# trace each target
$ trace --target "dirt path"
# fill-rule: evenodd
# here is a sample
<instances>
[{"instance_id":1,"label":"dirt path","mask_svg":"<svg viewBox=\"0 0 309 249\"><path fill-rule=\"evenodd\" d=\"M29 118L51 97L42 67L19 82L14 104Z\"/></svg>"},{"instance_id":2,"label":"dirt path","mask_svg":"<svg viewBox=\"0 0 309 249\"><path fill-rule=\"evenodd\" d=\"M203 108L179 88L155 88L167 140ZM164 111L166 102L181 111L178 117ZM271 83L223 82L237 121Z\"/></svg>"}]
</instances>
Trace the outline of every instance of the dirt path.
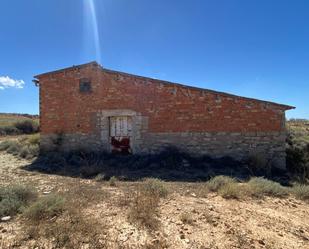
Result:
<instances>
[{"instance_id":1,"label":"dirt path","mask_svg":"<svg viewBox=\"0 0 309 249\"><path fill-rule=\"evenodd\" d=\"M81 180L68 177L31 172L21 169L30 162L18 159L11 155L4 153L0 153L0 185L15 183L29 184L35 186L40 193L47 191L78 191L85 186L89 192L86 197L80 194L80 198L89 198L89 203L82 208L85 215L90 215L108 224L108 238L111 244L111 248L147 248L161 248L154 245L164 245L168 248L184 248L201 249L212 248L225 249L236 248L309 249L309 205L291 197L283 199L271 198L266 198L262 200L227 200L212 193L208 194L206 198L199 197L197 189L201 185L182 182L166 183L171 192L167 198L161 201L159 214L160 226L157 231L150 232L142 228L138 228L127 221L128 204L119 205L124 192L134 190L137 183L127 182L121 182L115 187L110 187L106 182L100 183L90 180ZM20 219L17 217L7 223L0 223L0 247L20 234ZM181 218L186 213L190 218L190 224L182 223ZM14 248L31 248L29 242L23 244Z\"/></svg>"}]
</instances>

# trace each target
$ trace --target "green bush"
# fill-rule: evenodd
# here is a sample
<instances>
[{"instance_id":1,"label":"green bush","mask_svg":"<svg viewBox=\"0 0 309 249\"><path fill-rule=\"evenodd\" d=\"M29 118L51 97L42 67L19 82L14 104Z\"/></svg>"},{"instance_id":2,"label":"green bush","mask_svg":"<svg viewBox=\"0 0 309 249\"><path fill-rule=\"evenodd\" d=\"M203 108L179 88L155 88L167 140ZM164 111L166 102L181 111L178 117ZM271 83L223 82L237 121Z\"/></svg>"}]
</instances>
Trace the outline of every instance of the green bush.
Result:
<instances>
[{"instance_id":1,"label":"green bush","mask_svg":"<svg viewBox=\"0 0 309 249\"><path fill-rule=\"evenodd\" d=\"M18 185L11 185L13 186L1 187L0 190L0 218L1 216L10 215L14 215L19 212L33 200L35 200L37 196L36 192L31 188L26 186Z\"/></svg>"},{"instance_id":2,"label":"green bush","mask_svg":"<svg viewBox=\"0 0 309 249\"><path fill-rule=\"evenodd\" d=\"M236 180L233 178L227 176L219 175L214 177L207 182L206 183L206 187L211 191L215 192L217 191L224 186L228 184L231 184L236 183Z\"/></svg>"},{"instance_id":3,"label":"green bush","mask_svg":"<svg viewBox=\"0 0 309 249\"><path fill-rule=\"evenodd\" d=\"M309 200L309 185L296 185L292 187L291 192L293 194L299 199L304 200Z\"/></svg>"},{"instance_id":4,"label":"green bush","mask_svg":"<svg viewBox=\"0 0 309 249\"><path fill-rule=\"evenodd\" d=\"M46 219L54 217L59 215L62 214L65 209L65 199L61 196L56 194L52 194L43 197L39 199L31 205L26 209L24 211L24 215L27 219L35 221L38 221L42 219Z\"/></svg>"},{"instance_id":5,"label":"green bush","mask_svg":"<svg viewBox=\"0 0 309 249\"><path fill-rule=\"evenodd\" d=\"M288 195L288 189L284 187L279 184L279 183L271 181L261 177L255 177L250 179L251 180L247 183L249 194L250 194L255 197L262 197L266 195L268 196L281 197Z\"/></svg>"},{"instance_id":6,"label":"green bush","mask_svg":"<svg viewBox=\"0 0 309 249\"><path fill-rule=\"evenodd\" d=\"M168 191L164 184L164 182L158 179L154 178L145 178L143 182L140 187L142 189L140 190L144 192L147 194L160 197L166 197L168 193Z\"/></svg>"}]
</instances>

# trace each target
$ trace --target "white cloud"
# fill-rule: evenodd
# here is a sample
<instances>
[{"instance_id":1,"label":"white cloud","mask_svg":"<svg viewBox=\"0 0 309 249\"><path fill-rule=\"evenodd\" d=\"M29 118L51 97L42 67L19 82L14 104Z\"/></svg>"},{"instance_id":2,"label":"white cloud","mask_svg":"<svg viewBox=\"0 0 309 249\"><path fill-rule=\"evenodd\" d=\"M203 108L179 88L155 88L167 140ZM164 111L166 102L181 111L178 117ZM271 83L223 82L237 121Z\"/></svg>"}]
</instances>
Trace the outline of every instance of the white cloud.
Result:
<instances>
[{"instance_id":1,"label":"white cloud","mask_svg":"<svg viewBox=\"0 0 309 249\"><path fill-rule=\"evenodd\" d=\"M13 79L8 76L0 76L0 90L4 90L6 88L11 88L9 87L18 88L23 88L25 83L23 80L19 80Z\"/></svg>"}]
</instances>

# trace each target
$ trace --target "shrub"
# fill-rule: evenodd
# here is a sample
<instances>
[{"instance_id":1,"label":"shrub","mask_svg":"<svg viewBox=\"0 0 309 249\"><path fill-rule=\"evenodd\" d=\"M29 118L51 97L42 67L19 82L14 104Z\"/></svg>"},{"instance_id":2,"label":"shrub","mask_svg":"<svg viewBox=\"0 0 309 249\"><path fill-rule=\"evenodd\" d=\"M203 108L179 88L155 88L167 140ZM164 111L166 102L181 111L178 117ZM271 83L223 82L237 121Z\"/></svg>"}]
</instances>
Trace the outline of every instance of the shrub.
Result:
<instances>
[{"instance_id":1,"label":"shrub","mask_svg":"<svg viewBox=\"0 0 309 249\"><path fill-rule=\"evenodd\" d=\"M224 186L228 184L232 184L236 182L237 181L233 178L227 176L219 175L220 176L216 176L208 181L207 183L206 181L206 186L209 190L214 192L217 191Z\"/></svg>"},{"instance_id":2,"label":"shrub","mask_svg":"<svg viewBox=\"0 0 309 249\"><path fill-rule=\"evenodd\" d=\"M20 132L16 127L11 125L12 126L8 126L0 127L0 135L15 135L20 134Z\"/></svg>"},{"instance_id":3,"label":"shrub","mask_svg":"<svg viewBox=\"0 0 309 249\"><path fill-rule=\"evenodd\" d=\"M305 182L308 178L309 180L309 144L305 145L307 146L301 147L297 147L293 146L289 147L286 151L287 155L286 159L287 163L287 169L302 182Z\"/></svg>"},{"instance_id":4,"label":"shrub","mask_svg":"<svg viewBox=\"0 0 309 249\"><path fill-rule=\"evenodd\" d=\"M24 211L24 215L27 219L35 221L38 221L42 219L46 219L54 217L60 215L65 209L65 199L61 196L57 194L52 194L43 197L39 199L31 205L26 209Z\"/></svg>"},{"instance_id":5,"label":"shrub","mask_svg":"<svg viewBox=\"0 0 309 249\"><path fill-rule=\"evenodd\" d=\"M154 178L145 178L141 186L141 190L146 193L150 195L152 195L160 197L166 197L168 193L168 191L164 184L164 182L158 179Z\"/></svg>"},{"instance_id":6,"label":"shrub","mask_svg":"<svg viewBox=\"0 0 309 249\"><path fill-rule=\"evenodd\" d=\"M0 144L0 150L2 150L14 155L18 156L22 158L31 159L34 157L38 156L39 152L39 136L35 135L36 136L24 137L19 138L21 139L15 140L9 140L5 141Z\"/></svg>"},{"instance_id":7,"label":"shrub","mask_svg":"<svg viewBox=\"0 0 309 249\"><path fill-rule=\"evenodd\" d=\"M242 197L243 192L240 184L238 183L228 183L224 185L218 191L221 196L228 199L238 199Z\"/></svg>"},{"instance_id":8,"label":"shrub","mask_svg":"<svg viewBox=\"0 0 309 249\"><path fill-rule=\"evenodd\" d=\"M105 179L105 175L103 173L99 173L95 178L96 181L99 182L106 180Z\"/></svg>"},{"instance_id":9,"label":"shrub","mask_svg":"<svg viewBox=\"0 0 309 249\"><path fill-rule=\"evenodd\" d=\"M305 200L309 200L309 185L296 185L292 187L291 192L293 194L299 199Z\"/></svg>"},{"instance_id":10,"label":"shrub","mask_svg":"<svg viewBox=\"0 0 309 249\"><path fill-rule=\"evenodd\" d=\"M262 197L265 195L278 197L282 197L287 195L288 193L287 189L279 184L279 183L271 181L261 177L255 177L250 179L250 181L246 184L248 184L248 188L249 194L250 194L255 197Z\"/></svg>"},{"instance_id":11,"label":"shrub","mask_svg":"<svg viewBox=\"0 0 309 249\"><path fill-rule=\"evenodd\" d=\"M11 185L13 186L1 187L0 190L0 218L1 216L10 215L15 215L15 214L20 212L22 208L23 208L29 204L29 203L37 197L36 192L31 188L27 186L17 185Z\"/></svg>"},{"instance_id":12,"label":"shrub","mask_svg":"<svg viewBox=\"0 0 309 249\"><path fill-rule=\"evenodd\" d=\"M7 140L0 143L0 151L5 151L14 144L17 142L13 140Z\"/></svg>"},{"instance_id":13,"label":"shrub","mask_svg":"<svg viewBox=\"0 0 309 249\"><path fill-rule=\"evenodd\" d=\"M129 221L133 223L151 230L153 230L158 228L158 220L156 217L158 210L159 197L156 195L152 195L147 192L144 191L139 189L133 198L133 201L131 206L129 210L128 217Z\"/></svg>"},{"instance_id":14,"label":"shrub","mask_svg":"<svg viewBox=\"0 0 309 249\"><path fill-rule=\"evenodd\" d=\"M112 176L109 180L109 185L115 187L117 184L117 178L114 176Z\"/></svg>"},{"instance_id":15,"label":"shrub","mask_svg":"<svg viewBox=\"0 0 309 249\"><path fill-rule=\"evenodd\" d=\"M14 125L21 133L26 134L30 134L38 132L39 128L39 127L38 123L30 119L25 119L27 120L20 121L14 124Z\"/></svg>"},{"instance_id":16,"label":"shrub","mask_svg":"<svg viewBox=\"0 0 309 249\"><path fill-rule=\"evenodd\" d=\"M270 163L263 154L255 152L249 155L247 163L248 167L248 171L249 170L251 175L270 175L271 171L271 165Z\"/></svg>"}]
</instances>

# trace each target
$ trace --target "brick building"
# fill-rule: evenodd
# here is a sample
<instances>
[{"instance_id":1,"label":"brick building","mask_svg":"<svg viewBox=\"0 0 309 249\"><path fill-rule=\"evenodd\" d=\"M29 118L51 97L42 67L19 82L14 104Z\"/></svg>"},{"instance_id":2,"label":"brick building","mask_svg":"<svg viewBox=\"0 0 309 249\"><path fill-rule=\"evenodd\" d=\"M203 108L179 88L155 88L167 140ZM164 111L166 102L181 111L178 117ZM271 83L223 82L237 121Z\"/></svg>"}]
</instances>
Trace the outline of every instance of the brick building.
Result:
<instances>
[{"instance_id":1,"label":"brick building","mask_svg":"<svg viewBox=\"0 0 309 249\"><path fill-rule=\"evenodd\" d=\"M53 149L56 144L57 137L62 134L61 149L66 150L84 148L91 150L100 150L127 153L156 153L170 146L176 147L194 155L206 154L214 157L231 156L240 160L246 157L251 153L261 153L279 167L285 167L285 111L295 107L204 89L113 71L103 68L95 62L90 63L46 73L35 76L34 82L39 85L40 103L41 149L46 150Z\"/></svg>"}]
</instances>

